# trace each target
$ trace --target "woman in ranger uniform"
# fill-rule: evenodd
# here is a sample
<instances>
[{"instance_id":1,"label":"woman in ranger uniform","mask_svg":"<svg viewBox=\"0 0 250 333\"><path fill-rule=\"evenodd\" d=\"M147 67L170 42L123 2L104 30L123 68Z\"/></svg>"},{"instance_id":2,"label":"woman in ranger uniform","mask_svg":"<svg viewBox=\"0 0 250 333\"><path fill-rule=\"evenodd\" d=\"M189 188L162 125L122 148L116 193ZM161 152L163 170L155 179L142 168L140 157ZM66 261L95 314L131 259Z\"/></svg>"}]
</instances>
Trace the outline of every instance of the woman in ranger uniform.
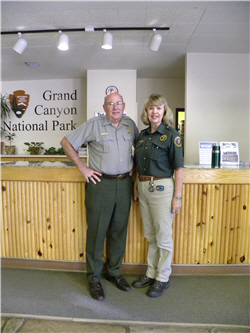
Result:
<instances>
[{"instance_id":1,"label":"woman in ranger uniform","mask_svg":"<svg viewBox=\"0 0 250 333\"><path fill-rule=\"evenodd\" d=\"M132 283L135 288L141 288L150 286L147 292L148 297L157 297L163 294L165 289L169 288L169 279L171 272L171 265L173 248L172 231L172 226L174 214L177 214L181 207L181 199L183 179L183 155L181 138L176 130L170 127L173 121L173 115L171 110L168 106L165 98L158 94L151 94L145 102L141 117L142 122L149 127L141 131L136 141L135 157L137 166L137 178L135 183L134 200L139 200L141 214L143 225L144 234L149 243L147 262L147 272L137 280Z\"/></svg>"}]
</instances>

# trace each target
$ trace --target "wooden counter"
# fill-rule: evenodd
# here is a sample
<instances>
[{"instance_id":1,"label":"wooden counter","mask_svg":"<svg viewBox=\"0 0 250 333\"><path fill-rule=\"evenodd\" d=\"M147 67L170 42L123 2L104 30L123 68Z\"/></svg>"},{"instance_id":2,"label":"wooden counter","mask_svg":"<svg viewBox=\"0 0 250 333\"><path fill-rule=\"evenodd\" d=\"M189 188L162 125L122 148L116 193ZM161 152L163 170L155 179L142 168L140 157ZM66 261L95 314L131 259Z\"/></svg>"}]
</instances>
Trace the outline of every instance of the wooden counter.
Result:
<instances>
[{"instance_id":1,"label":"wooden counter","mask_svg":"<svg viewBox=\"0 0 250 333\"><path fill-rule=\"evenodd\" d=\"M85 181L77 169L68 162L15 162L2 164L1 173L2 196L1 217L1 247L2 263L4 258L36 260L40 262L49 261L54 263L65 262L85 263L86 259L85 253L86 213L84 204L85 194ZM249 235L250 211L250 169L216 169L184 168L184 178L182 208L175 218L173 228L174 249L173 264L184 265L236 265L241 266L250 263ZM141 265L147 263L147 243L144 238L140 215L139 206L132 201L128 232L126 252L124 260L125 264Z\"/></svg>"},{"instance_id":2,"label":"wooden counter","mask_svg":"<svg viewBox=\"0 0 250 333\"><path fill-rule=\"evenodd\" d=\"M5 154L7 155L0 155L0 160L3 161L69 161L68 157L65 155L42 155L44 154L38 155L31 155L27 154L19 155L20 154L9 155ZM82 160L86 161L87 159L87 157L81 157Z\"/></svg>"}]
</instances>

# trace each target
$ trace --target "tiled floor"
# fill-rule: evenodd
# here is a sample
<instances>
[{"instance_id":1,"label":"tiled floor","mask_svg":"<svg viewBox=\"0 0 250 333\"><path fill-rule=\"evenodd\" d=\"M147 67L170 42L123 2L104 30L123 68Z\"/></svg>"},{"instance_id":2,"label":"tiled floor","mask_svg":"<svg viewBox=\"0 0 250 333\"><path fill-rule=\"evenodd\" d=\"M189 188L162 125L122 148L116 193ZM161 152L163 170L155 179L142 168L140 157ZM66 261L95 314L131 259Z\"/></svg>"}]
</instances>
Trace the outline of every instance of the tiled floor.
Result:
<instances>
[{"instance_id":1,"label":"tiled floor","mask_svg":"<svg viewBox=\"0 0 250 333\"><path fill-rule=\"evenodd\" d=\"M180 325L170 324L157 324L133 323L111 323L113 322L102 323L97 321L95 322L78 321L77 319L67 320L69 319L47 318L28 318L17 316L6 317L1 317L1 333L69 333L143 333L250 333L250 328L244 327L215 326L178 324Z\"/></svg>"}]
</instances>

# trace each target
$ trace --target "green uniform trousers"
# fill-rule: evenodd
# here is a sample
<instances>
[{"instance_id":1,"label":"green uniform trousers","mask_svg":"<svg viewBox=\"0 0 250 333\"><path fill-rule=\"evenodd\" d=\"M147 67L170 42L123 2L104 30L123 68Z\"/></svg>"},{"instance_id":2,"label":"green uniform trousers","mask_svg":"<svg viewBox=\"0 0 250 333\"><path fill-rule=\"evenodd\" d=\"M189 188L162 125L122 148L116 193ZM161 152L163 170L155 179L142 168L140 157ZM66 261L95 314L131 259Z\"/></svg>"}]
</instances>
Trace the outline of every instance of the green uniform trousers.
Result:
<instances>
[{"instance_id":1,"label":"green uniform trousers","mask_svg":"<svg viewBox=\"0 0 250 333\"><path fill-rule=\"evenodd\" d=\"M101 181L94 184L92 182L86 183L86 195L85 199L87 218L87 229L86 252L87 274L87 278L89 282L96 282L100 281L101 273L103 266L103 255L105 238L107 234L108 251L107 266L107 271L109 275L115 276L120 275L120 270L125 252L127 232L128 220L130 211L132 194L132 177L129 176L122 180L115 180L102 178Z\"/></svg>"}]
</instances>

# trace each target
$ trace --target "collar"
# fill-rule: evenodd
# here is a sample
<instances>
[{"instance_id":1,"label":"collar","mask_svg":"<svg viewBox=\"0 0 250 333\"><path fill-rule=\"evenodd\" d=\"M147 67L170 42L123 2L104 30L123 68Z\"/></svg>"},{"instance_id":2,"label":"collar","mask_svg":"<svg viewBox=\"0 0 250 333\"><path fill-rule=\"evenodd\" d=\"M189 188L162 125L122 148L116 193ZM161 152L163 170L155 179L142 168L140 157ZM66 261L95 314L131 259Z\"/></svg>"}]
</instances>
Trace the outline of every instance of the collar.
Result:
<instances>
[{"instance_id":1,"label":"collar","mask_svg":"<svg viewBox=\"0 0 250 333\"><path fill-rule=\"evenodd\" d=\"M155 132L155 133L158 132L161 134L165 134L165 129L166 125L163 123L161 123ZM151 124L147 129L147 133L149 134L153 134L151 132Z\"/></svg>"},{"instance_id":2,"label":"collar","mask_svg":"<svg viewBox=\"0 0 250 333\"><path fill-rule=\"evenodd\" d=\"M125 121L123 117L123 115L118 125L118 127L115 126L107 116L105 115L103 118L103 126L105 126L109 125L114 126L117 128L121 127L122 125L127 127L129 126Z\"/></svg>"}]
</instances>

